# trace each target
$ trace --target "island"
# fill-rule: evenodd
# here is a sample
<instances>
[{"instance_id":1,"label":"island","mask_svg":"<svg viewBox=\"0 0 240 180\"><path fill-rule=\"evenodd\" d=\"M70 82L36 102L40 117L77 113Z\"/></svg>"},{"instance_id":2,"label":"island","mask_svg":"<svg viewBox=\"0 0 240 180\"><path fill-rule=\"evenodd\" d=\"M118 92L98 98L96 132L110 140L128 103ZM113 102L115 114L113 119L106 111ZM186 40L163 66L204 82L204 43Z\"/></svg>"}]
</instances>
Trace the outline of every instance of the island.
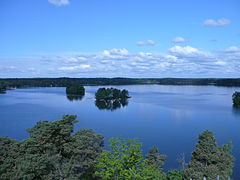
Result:
<instances>
[{"instance_id":1,"label":"island","mask_svg":"<svg viewBox=\"0 0 240 180\"><path fill-rule=\"evenodd\" d=\"M98 100L108 100L125 99L130 98L128 91L125 89L122 90L122 91L118 89L114 88L99 88L97 92L95 94L95 99Z\"/></svg>"},{"instance_id":2,"label":"island","mask_svg":"<svg viewBox=\"0 0 240 180\"><path fill-rule=\"evenodd\" d=\"M81 85L70 85L72 86L67 86L66 89L66 94L69 95L75 95L84 96L85 94L85 88Z\"/></svg>"},{"instance_id":3,"label":"island","mask_svg":"<svg viewBox=\"0 0 240 180\"><path fill-rule=\"evenodd\" d=\"M235 107L240 107L240 92L236 92L232 95L233 105Z\"/></svg>"},{"instance_id":4,"label":"island","mask_svg":"<svg viewBox=\"0 0 240 180\"><path fill-rule=\"evenodd\" d=\"M128 98L130 98L128 91L125 89L121 90L114 88L99 88L97 92L95 94L95 100L96 98L95 104L100 110L107 109L105 110L110 110L112 111L128 105Z\"/></svg>"}]
</instances>

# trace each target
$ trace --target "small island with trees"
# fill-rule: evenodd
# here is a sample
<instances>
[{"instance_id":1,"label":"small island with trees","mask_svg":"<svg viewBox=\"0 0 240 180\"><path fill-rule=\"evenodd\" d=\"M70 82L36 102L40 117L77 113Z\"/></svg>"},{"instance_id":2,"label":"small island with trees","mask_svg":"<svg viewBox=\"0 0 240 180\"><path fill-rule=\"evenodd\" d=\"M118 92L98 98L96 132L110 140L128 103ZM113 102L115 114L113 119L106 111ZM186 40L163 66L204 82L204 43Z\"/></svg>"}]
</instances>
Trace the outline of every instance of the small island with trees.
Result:
<instances>
[{"instance_id":1,"label":"small island with trees","mask_svg":"<svg viewBox=\"0 0 240 180\"><path fill-rule=\"evenodd\" d=\"M67 86L66 89L66 94L69 95L75 95L84 96L85 94L85 88L81 85L70 85L72 86Z\"/></svg>"},{"instance_id":2,"label":"small island with trees","mask_svg":"<svg viewBox=\"0 0 240 180\"><path fill-rule=\"evenodd\" d=\"M108 100L125 99L130 98L128 91L125 89L122 90L122 91L118 89L114 88L99 88L97 92L96 91L95 96L96 100Z\"/></svg>"},{"instance_id":3,"label":"small island with trees","mask_svg":"<svg viewBox=\"0 0 240 180\"><path fill-rule=\"evenodd\" d=\"M240 107L240 92L236 92L232 95L233 105L235 107Z\"/></svg>"},{"instance_id":4,"label":"small island with trees","mask_svg":"<svg viewBox=\"0 0 240 180\"><path fill-rule=\"evenodd\" d=\"M95 94L95 100L96 98L95 104L100 110L104 110L104 109L113 111L114 110L118 109L122 107L124 107L128 105L128 98L130 98L128 91L125 89L121 90L114 88L99 88L97 92Z\"/></svg>"}]
</instances>

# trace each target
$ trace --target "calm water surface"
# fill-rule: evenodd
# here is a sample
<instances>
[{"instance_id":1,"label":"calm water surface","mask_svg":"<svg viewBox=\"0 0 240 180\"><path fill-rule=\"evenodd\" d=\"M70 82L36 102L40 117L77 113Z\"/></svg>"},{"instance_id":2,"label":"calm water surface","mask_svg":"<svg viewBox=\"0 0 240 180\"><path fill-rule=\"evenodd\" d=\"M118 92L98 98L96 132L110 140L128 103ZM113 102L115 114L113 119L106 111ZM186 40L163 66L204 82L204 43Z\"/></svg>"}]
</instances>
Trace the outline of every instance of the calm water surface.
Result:
<instances>
[{"instance_id":1,"label":"calm water surface","mask_svg":"<svg viewBox=\"0 0 240 180\"><path fill-rule=\"evenodd\" d=\"M234 156L236 157L234 173L235 178L240 177L240 111L232 108L231 96L234 91L240 91L240 88L232 88L208 86L176 86L154 85L132 85L130 86L110 86L122 89L127 89L132 97L129 101L128 105L113 111L107 110L100 110L95 106L94 93L100 87L86 87L86 94L81 100L70 101L65 94L65 88L42 88L20 89L9 91L5 94L0 94L0 136L7 136L20 140L28 137L28 133L25 130L34 126L37 121L44 120L59 120L63 114L77 114L79 122L76 125L76 129L81 128L88 128L93 129L97 133L104 134L106 142L109 137L138 138L143 144L144 154L152 146L159 146L160 152L168 155L165 166L166 170L180 167L176 159L184 152L188 161L197 141L198 134L207 129L213 131L217 139L219 144L227 143L227 141L232 140L234 145Z\"/></svg>"}]
</instances>

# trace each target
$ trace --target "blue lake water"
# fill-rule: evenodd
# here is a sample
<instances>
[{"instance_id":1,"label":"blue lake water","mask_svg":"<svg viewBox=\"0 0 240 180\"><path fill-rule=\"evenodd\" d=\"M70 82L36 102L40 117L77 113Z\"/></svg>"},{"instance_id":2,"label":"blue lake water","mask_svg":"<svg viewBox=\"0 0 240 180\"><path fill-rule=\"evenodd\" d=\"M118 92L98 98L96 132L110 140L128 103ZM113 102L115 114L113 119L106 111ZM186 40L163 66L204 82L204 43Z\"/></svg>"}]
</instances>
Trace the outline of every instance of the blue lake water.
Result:
<instances>
[{"instance_id":1,"label":"blue lake water","mask_svg":"<svg viewBox=\"0 0 240 180\"><path fill-rule=\"evenodd\" d=\"M181 167L177 160L181 153L185 153L186 159L188 161L197 141L198 134L207 129L213 131L217 139L219 144L227 143L229 140L233 140L234 149L233 153L236 158L234 173L234 177L240 177L240 110L233 109L231 97L234 91L240 91L240 88L236 88L208 86L178 86L156 85L131 85L129 86L110 86L122 89L127 89L132 97L129 101L128 105L112 111L108 110L100 110L95 105L94 93L100 87L86 87L86 95L79 101L69 101L65 93L65 88L34 88L11 90L4 94L0 94L0 136L7 136L21 140L28 137L28 133L25 130L34 126L37 121L44 120L59 120L63 114L77 114L79 122L76 125L76 129L83 128L94 129L95 132L104 135L106 142L109 137L138 138L143 144L143 149L145 154L151 146L157 146L162 154L167 154L168 157L164 169L170 169Z\"/></svg>"}]
</instances>

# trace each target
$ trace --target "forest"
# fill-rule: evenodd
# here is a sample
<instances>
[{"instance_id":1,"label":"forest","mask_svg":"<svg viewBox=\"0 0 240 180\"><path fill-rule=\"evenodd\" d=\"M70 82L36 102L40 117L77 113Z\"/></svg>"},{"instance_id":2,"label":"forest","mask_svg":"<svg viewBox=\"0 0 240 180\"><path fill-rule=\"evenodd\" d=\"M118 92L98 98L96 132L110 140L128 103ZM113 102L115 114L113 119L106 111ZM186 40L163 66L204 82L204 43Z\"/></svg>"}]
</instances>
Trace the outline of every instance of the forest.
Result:
<instances>
[{"instance_id":1,"label":"forest","mask_svg":"<svg viewBox=\"0 0 240 180\"><path fill-rule=\"evenodd\" d=\"M76 115L64 115L61 120L53 121L40 121L33 127L27 130L29 137L21 141L19 141L5 137L0 137L0 179L9 180L35 179L42 180L50 179L63 180L74 180L78 179L91 180L110 180L114 179L121 180L167 180L202 179L205 177L212 180L218 178L223 179L227 179L231 176L234 163L234 158L232 155L232 143L230 142L221 146L218 145L213 133L207 130L200 134L195 149L192 153L191 159L187 164L183 158L181 162L182 168L169 171L164 170L163 166L167 156L160 153L158 147L152 147L145 156L142 152L142 144L136 139L111 138L109 141L109 148L104 148L104 135L96 134L93 130L81 129L74 131L74 124L78 122Z\"/></svg>"},{"instance_id":2,"label":"forest","mask_svg":"<svg viewBox=\"0 0 240 180\"><path fill-rule=\"evenodd\" d=\"M77 84L86 85L127 85L150 84L173 85L204 85L227 86L240 86L240 78L72 78L62 77L60 78L12 78L0 79L0 81L5 83L8 87L66 87Z\"/></svg>"}]
</instances>

